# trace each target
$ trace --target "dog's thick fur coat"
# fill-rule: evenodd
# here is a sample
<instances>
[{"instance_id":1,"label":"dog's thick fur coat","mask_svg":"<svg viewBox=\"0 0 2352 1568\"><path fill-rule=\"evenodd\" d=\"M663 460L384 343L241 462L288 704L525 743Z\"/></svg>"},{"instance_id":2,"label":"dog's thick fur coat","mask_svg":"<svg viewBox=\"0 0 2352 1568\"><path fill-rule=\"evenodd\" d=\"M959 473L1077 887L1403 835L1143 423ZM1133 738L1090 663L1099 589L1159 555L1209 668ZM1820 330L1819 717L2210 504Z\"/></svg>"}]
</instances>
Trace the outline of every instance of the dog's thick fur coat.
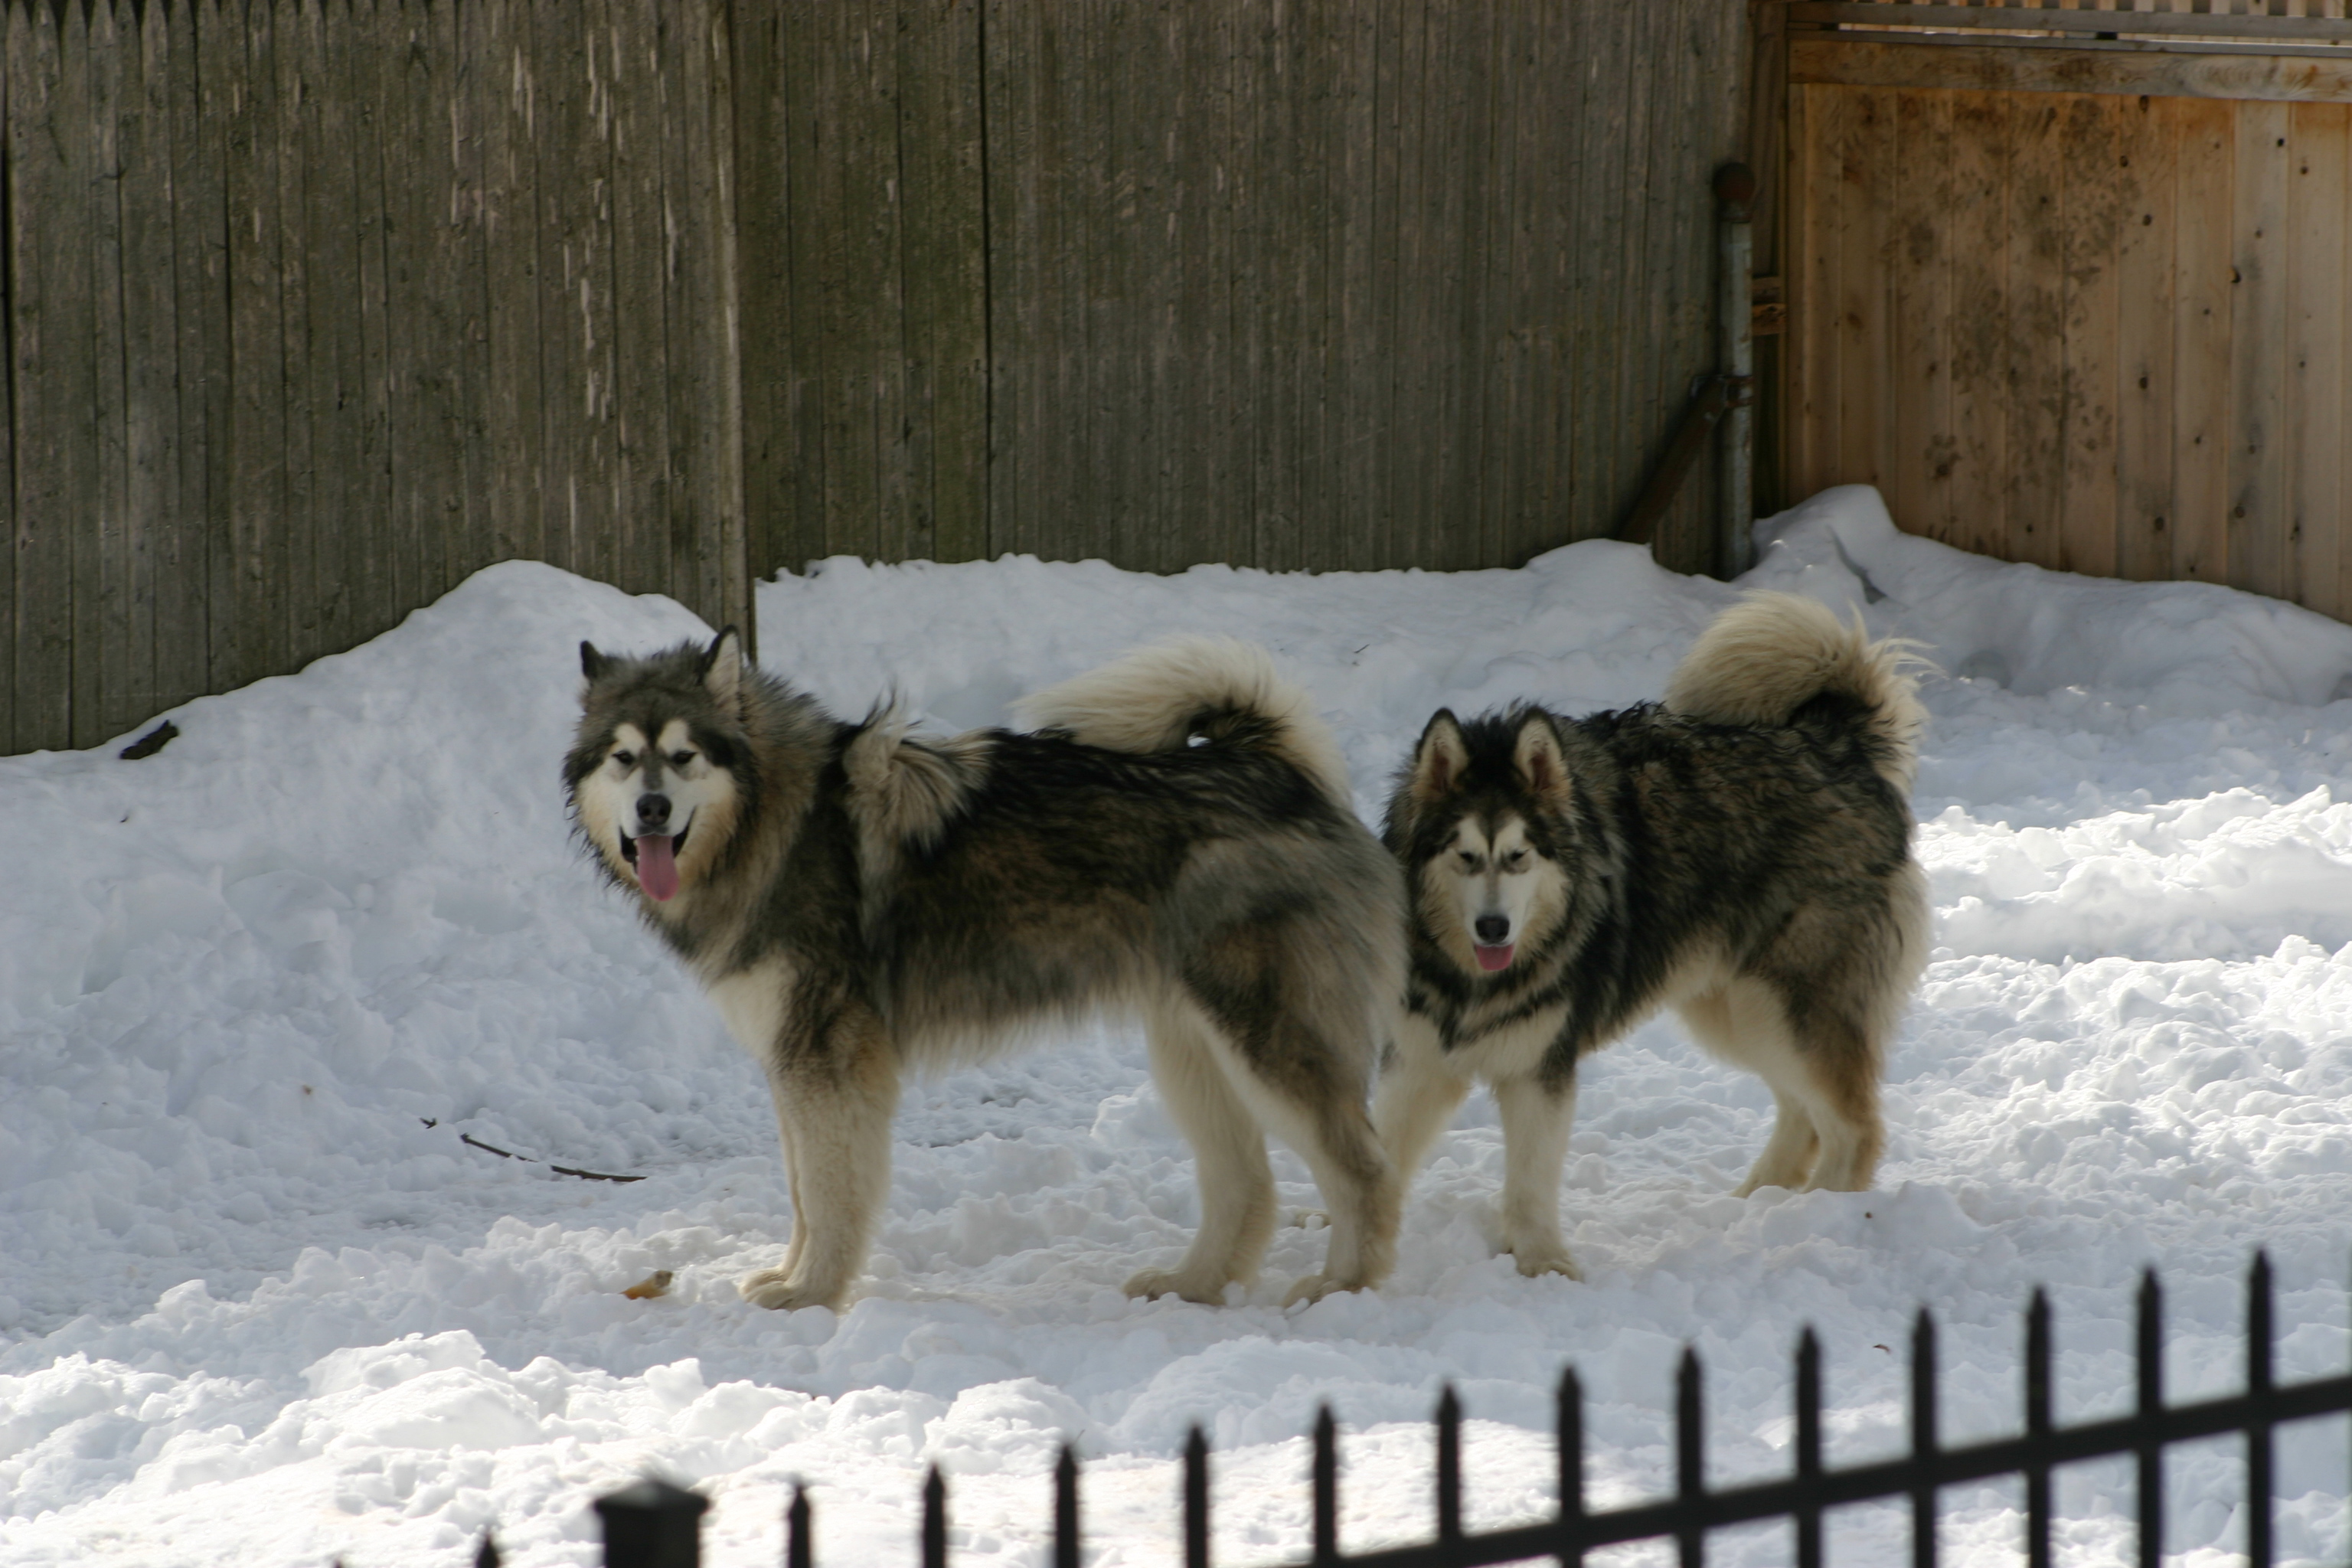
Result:
<instances>
[{"instance_id":1,"label":"dog's thick fur coat","mask_svg":"<svg viewBox=\"0 0 2352 1568\"><path fill-rule=\"evenodd\" d=\"M849 724L743 659L732 632L641 658L609 658L583 643L583 714L565 772L576 823L611 879L698 976L772 1087L796 1217L784 1261L740 1281L748 1300L777 1309L841 1303L862 1268L887 1190L892 1115L903 1071L1108 1010L1141 1016L1160 1093L1197 1153L1202 1224L1178 1267L1136 1274L1128 1291L1213 1301L1255 1273L1276 1215L1265 1133L1296 1147L1319 1183L1332 1222L1327 1265L1292 1297L1376 1285L1391 1265L1399 1193L1364 1109L1378 1042L1402 978L1402 889L1395 864L1353 815L1339 750L1307 702L1246 644L1202 640L1149 649L1021 704L1036 733L993 730L922 740L888 710Z\"/></svg>"},{"instance_id":2,"label":"dog's thick fur coat","mask_svg":"<svg viewBox=\"0 0 2352 1568\"><path fill-rule=\"evenodd\" d=\"M1674 675L1664 702L1570 720L1531 705L1461 722L1448 710L1433 716L1392 791L1383 837L1407 871L1411 904L1410 976L1404 1015L1377 1095L1375 1119L1392 1161L1407 1179L1475 1079L1492 1085L1506 1141L1501 1240L1524 1273L1574 1272L1557 1215L1580 1059L1671 1005L1705 1047L1764 1077L1778 1103L1778 1124L1744 1186L1867 1188L1884 1143L1879 1093L1886 1044L1925 958L1929 912L1907 805L1922 720L1905 644L1876 642L1810 599L1756 594L1717 617Z\"/></svg>"}]
</instances>

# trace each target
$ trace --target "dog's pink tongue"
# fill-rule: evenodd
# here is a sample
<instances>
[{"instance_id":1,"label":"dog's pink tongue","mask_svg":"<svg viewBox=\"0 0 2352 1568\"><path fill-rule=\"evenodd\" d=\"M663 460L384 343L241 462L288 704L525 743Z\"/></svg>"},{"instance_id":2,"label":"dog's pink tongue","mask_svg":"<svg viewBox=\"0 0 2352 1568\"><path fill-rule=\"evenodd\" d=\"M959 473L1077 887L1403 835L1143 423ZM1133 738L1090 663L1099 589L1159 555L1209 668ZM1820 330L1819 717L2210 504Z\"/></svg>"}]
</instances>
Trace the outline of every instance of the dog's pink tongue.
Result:
<instances>
[{"instance_id":1,"label":"dog's pink tongue","mask_svg":"<svg viewBox=\"0 0 2352 1568\"><path fill-rule=\"evenodd\" d=\"M1474 943L1474 951L1480 967L1488 972L1499 971L1509 965L1515 952L1515 944L1490 946Z\"/></svg>"},{"instance_id":2,"label":"dog's pink tongue","mask_svg":"<svg viewBox=\"0 0 2352 1568\"><path fill-rule=\"evenodd\" d=\"M644 836L636 840L636 871L642 888L646 894L657 901L666 901L676 896L679 886L677 868L673 854L673 838L668 836Z\"/></svg>"}]
</instances>

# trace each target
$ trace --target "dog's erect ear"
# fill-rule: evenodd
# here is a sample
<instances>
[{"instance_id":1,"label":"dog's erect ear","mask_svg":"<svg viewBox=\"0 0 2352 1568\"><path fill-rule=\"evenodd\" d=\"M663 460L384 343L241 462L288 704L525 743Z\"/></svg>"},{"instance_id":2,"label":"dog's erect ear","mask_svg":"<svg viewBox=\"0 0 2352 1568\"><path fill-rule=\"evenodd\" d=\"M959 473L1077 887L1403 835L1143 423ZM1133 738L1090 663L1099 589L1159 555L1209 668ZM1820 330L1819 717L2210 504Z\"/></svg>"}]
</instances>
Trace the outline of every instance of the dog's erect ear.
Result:
<instances>
[{"instance_id":1,"label":"dog's erect ear","mask_svg":"<svg viewBox=\"0 0 2352 1568\"><path fill-rule=\"evenodd\" d=\"M717 636L702 660L702 677L707 689L714 699L730 712L739 710L741 688L742 664L740 637L736 627L729 626Z\"/></svg>"},{"instance_id":2,"label":"dog's erect ear","mask_svg":"<svg viewBox=\"0 0 2352 1568\"><path fill-rule=\"evenodd\" d=\"M601 654L591 642L584 639L579 644L583 672L585 679L593 682L600 677L611 662L607 656Z\"/></svg>"},{"instance_id":3,"label":"dog's erect ear","mask_svg":"<svg viewBox=\"0 0 2352 1568\"><path fill-rule=\"evenodd\" d=\"M1523 784L1533 795L1552 805L1563 804L1569 796L1569 773L1557 730L1549 716L1538 710L1523 714L1514 745L1514 766Z\"/></svg>"},{"instance_id":4,"label":"dog's erect ear","mask_svg":"<svg viewBox=\"0 0 2352 1568\"><path fill-rule=\"evenodd\" d=\"M1440 710L1428 722L1416 749L1410 788L1416 800L1433 803L1449 794L1459 782L1468 762L1466 742L1455 716L1448 710Z\"/></svg>"}]
</instances>

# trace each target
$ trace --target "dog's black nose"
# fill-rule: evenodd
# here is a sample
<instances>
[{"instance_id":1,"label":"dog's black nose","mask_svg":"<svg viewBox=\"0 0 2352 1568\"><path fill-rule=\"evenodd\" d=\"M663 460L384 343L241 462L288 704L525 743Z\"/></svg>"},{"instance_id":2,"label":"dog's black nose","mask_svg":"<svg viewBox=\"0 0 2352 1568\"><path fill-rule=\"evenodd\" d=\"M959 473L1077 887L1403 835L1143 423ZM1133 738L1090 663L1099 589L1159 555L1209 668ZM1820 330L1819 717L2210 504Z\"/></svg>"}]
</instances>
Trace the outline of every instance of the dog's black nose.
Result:
<instances>
[{"instance_id":1,"label":"dog's black nose","mask_svg":"<svg viewBox=\"0 0 2352 1568\"><path fill-rule=\"evenodd\" d=\"M1474 923L1475 933L1481 942L1490 945L1499 944L1508 934L1510 923L1507 917L1490 914L1478 917Z\"/></svg>"},{"instance_id":2,"label":"dog's black nose","mask_svg":"<svg viewBox=\"0 0 2352 1568\"><path fill-rule=\"evenodd\" d=\"M636 804L637 816L641 827L649 831L658 830L666 826L671 808L671 803L666 795L658 794L648 794L641 796Z\"/></svg>"}]
</instances>

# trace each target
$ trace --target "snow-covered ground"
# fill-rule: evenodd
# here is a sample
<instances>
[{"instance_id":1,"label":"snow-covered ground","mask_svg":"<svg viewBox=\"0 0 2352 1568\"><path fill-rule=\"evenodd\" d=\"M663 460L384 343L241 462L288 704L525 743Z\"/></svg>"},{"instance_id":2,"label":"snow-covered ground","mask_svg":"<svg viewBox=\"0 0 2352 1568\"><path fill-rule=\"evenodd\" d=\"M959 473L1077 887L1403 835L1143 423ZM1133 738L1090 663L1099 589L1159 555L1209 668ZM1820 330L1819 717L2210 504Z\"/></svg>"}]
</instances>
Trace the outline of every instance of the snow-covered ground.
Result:
<instances>
[{"instance_id":1,"label":"snow-covered ground","mask_svg":"<svg viewBox=\"0 0 2352 1568\"><path fill-rule=\"evenodd\" d=\"M710 1009L568 842L556 770L572 721L578 640L635 650L707 630L680 608L525 563L495 567L362 649L174 712L181 738L135 763L102 750L0 760L0 803L25 851L0 910L0 1556L6 1563L457 1565L491 1522L514 1564L593 1563L593 1496L650 1468L709 1492L709 1559L727 1567L777 1562L790 1479L812 1483L821 1563L910 1561L923 1467L949 1472L957 1562L1038 1562L1055 1445L1077 1438L1095 1563L1172 1563L1178 1452L1195 1420L1214 1443L1217 1555L1234 1564L1299 1556L1307 1538L1305 1432L1326 1399L1343 1419L1343 1543L1405 1541L1430 1527L1428 1411L1447 1379L1467 1403L1467 1507L1478 1525L1550 1510L1550 1387L1570 1360L1586 1381L1596 1501L1622 1502L1668 1486L1672 1366L1687 1341L1706 1357L1712 1480L1768 1477L1790 1463L1789 1352L1808 1321L1824 1342L1833 1463L1902 1452L1906 1332L1921 1303L1942 1321L1947 1434L1982 1437L2018 1423L2021 1304L2042 1281L2057 1306L2062 1420L2126 1408L2137 1271L2165 1270L2170 1389L2187 1397L2238 1385L2242 1269L2259 1245L2279 1267L2282 1377L2343 1368L2352 1234L2352 628L2219 587L2089 581L1974 558L1894 532L1872 491L1837 490L1775 521L1754 584L1800 588L1926 642L1939 663L1917 801L1940 944L1890 1068L1891 1149L1874 1194L1729 1196L1767 1130L1769 1096L1657 1022L1591 1066L1562 1202L1586 1280L1523 1279L1490 1252L1500 1147L1491 1104L1474 1097L1414 1186L1391 1285L1286 1313L1276 1304L1324 1237L1289 1227L1247 1301L1222 1309L1123 1299L1125 1275L1177 1253L1194 1215L1191 1168L1124 1025L916 1086L900 1113L890 1215L849 1310L772 1315L740 1302L732 1278L777 1256L791 1225L763 1086ZM1648 699L1729 588L1661 572L1640 549L1591 542L1510 572L1283 577L1211 567L1156 579L1091 564L826 565L760 590L763 659L849 713L892 683L944 727L999 722L1011 698L1160 635L1213 629L1266 642L1335 718L1367 817L1429 711L1537 698L1570 711ZM2283 1433L2282 1543L2291 1560L2345 1559L2347 1443L2338 1419ZM2182 1447L2170 1461L2170 1545L2185 1564L2221 1563L2243 1533L2237 1445ZM2063 1563L2129 1560L2131 1471L2120 1461L2063 1472ZM1947 1563L2015 1563L2021 1493L2002 1484L1948 1492ZM1834 1516L1834 1562L1898 1561L1903 1516L1870 1508ZM1785 1531L1718 1536L1723 1563L1785 1562ZM535 1160L644 1178L600 1184L467 1145L461 1134ZM656 1268L676 1273L667 1298L621 1295ZM1312 1203L1303 1168L1283 1156L1286 1196Z\"/></svg>"}]
</instances>

